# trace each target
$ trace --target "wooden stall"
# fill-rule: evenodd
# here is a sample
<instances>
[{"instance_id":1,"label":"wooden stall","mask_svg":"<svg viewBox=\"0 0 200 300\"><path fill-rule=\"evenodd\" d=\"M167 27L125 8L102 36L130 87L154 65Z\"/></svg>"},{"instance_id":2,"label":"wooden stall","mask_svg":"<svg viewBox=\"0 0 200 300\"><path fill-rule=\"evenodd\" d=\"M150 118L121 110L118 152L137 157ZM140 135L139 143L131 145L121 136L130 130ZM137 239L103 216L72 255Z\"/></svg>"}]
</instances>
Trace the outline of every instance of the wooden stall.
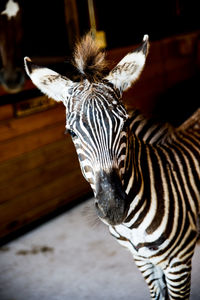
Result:
<instances>
[{"instance_id":1,"label":"wooden stall","mask_svg":"<svg viewBox=\"0 0 200 300\"><path fill-rule=\"evenodd\" d=\"M82 176L79 166L74 147L69 136L64 134L65 128L65 110L62 104L51 103L44 111L30 111L26 116L26 105L20 107L19 103L9 103L0 105L0 238L5 237L23 227L55 211L78 198L90 194L90 188ZM150 54L144 71L140 81L136 83L134 88L124 95L124 99L128 107L137 107L144 111L150 112L154 109L156 99L170 87L181 81L189 79L196 75L199 69L199 31L175 36L151 43ZM110 50L107 58L117 63L124 55L136 46ZM21 103L25 103L29 99L25 99ZM30 103L27 109L31 110Z\"/></svg>"},{"instance_id":2,"label":"wooden stall","mask_svg":"<svg viewBox=\"0 0 200 300\"><path fill-rule=\"evenodd\" d=\"M12 114L12 105L5 105L0 108L0 114L1 118L0 125L0 238L58 209L59 207L64 206L69 202L85 195L89 192L89 187L81 175L75 151L69 136L64 135L65 127L65 111L63 107L59 105L45 111L21 118L15 118Z\"/></svg>"}]
</instances>

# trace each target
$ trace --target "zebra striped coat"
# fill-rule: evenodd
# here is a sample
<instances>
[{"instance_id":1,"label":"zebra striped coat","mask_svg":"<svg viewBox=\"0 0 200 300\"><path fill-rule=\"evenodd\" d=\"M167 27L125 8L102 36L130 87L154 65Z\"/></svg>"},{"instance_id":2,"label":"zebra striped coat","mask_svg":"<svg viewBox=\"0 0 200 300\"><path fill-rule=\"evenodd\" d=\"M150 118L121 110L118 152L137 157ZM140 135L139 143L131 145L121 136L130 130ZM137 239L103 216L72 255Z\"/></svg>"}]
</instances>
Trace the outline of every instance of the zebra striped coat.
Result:
<instances>
[{"instance_id":1,"label":"zebra striped coat","mask_svg":"<svg viewBox=\"0 0 200 300\"><path fill-rule=\"evenodd\" d=\"M66 107L66 128L71 135L78 155L82 172L94 191L96 211L100 219L108 225L111 233L121 244L130 250L138 267L142 273L149 287L152 299L188 299L190 292L191 260L193 255L198 233L198 216L200 212L200 167L200 110L181 126L175 129L166 124L162 126L144 118L136 111L128 114L120 99L123 91L129 88L139 77L144 66L149 47L148 36L145 35L141 46L133 52L126 55L113 70L107 72L104 56L93 41L90 35L86 35L81 42L76 46L73 63L77 71L74 77L64 77L52 70L34 65L29 58L25 58L25 65L27 73L38 88L57 101L62 101Z\"/></svg>"}]
</instances>

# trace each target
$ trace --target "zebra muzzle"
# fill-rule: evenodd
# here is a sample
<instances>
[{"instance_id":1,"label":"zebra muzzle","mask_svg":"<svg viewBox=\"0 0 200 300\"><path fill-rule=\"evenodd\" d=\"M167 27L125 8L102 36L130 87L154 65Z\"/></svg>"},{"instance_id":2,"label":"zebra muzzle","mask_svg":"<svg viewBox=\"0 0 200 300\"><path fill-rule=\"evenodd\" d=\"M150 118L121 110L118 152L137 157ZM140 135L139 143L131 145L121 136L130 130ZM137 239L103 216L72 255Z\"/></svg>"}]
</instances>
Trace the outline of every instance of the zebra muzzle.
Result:
<instances>
[{"instance_id":1,"label":"zebra muzzle","mask_svg":"<svg viewBox=\"0 0 200 300\"><path fill-rule=\"evenodd\" d=\"M98 216L109 224L114 225L121 224L126 217L128 209L126 200L127 196L123 189L123 187L120 179L116 172L112 170L112 171L108 173L101 171L97 176L96 185L96 189L97 193L96 194L95 205Z\"/></svg>"}]
</instances>

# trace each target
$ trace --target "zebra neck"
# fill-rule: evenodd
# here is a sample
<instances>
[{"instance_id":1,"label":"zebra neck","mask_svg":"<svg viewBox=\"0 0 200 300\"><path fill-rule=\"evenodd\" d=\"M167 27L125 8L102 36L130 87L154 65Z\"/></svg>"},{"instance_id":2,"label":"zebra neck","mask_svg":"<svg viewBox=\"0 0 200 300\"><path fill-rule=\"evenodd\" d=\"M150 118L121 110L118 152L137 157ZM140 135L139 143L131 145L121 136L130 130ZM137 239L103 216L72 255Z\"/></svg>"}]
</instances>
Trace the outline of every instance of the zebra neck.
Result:
<instances>
[{"instance_id":1,"label":"zebra neck","mask_svg":"<svg viewBox=\"0 0 200 300\"><path fill-rule=\"evenodd\" d=\"M144 143L137 138L137 137L132 134L129 138L128 146L127 151L125 167L124 182L124 186L127 196L131 195L131 198L133 198L133 195L137 195L141 188L142 188L143 182L143 176L141 167L141 163L142 157L144 154L144 148L142 147L145 147Z\"/></svg>"},{"instance_id":2,"label":"zebra neck","mask_svg":"<svg viewBox=\"0 0 200 300\"><path fill-rule=\"evenodd\" d=\"M159 153L163 143L165 143L170 135L171 131L171 127L166 124L162 124L156 123L150 119L146 119L137 112L133 112L131 117L129 118L128 137L124 173L123 180L124 178L124 188L127 195L127 202L129 209L126 222L129 222L129 218L131 221L131 226L139 226L147 212L151 209L153 210L152 216L155 211L155 207L159 207L160 216L162 216L163 206L164 208L163 197L163 183L161 177L162 168L159 161ZM155 182L161 187L159 191L155 189ZM159 223L161 218L156 218L159 219Z\"/></svg>"},{"instance_id":3,"label":"zebra neck","mask_svg":"<svg viewBox=\"0 0 200 300\"><path fill-rule=\"evenodd\" d=\"M129 149L125 181L125 185L129 208L127 216L125 223L131 228L136 228L142 223L143 219L147 213L150 209L150 208L154 210L154 207L157 207L157 197L151 197L152 192L151 180L151 176L149 166L148 154L151 150L152 146L147 144L136 136L132 134L130 138Z\"/></svg>"}]
</instances>

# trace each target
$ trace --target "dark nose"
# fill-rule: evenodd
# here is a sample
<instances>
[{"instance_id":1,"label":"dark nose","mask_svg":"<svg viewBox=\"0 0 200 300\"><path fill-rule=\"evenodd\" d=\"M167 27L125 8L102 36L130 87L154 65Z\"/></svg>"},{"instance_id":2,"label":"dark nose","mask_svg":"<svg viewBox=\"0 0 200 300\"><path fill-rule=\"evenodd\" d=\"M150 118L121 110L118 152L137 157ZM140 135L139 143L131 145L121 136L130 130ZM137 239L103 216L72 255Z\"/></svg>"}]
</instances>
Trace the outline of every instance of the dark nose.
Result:
<instances>
[{"instance_id":1,"label":"dark nose","mask_svg":"<svg viewBox=\"0 0 200 300\"><path fill-rule=\"evenodd\" d=\"M103 219L109 224L114 225L121 224L125 218L127 213L127 209L126 194L123 189L120 178L115 170L108 173L104 172L100 172L97 176L96 185L96 191L97 191L95 204L98 216Z\"/></svg>"},{"instance_id":2,"label":"dark nose","mask_svg":"<svg viewBox=\"0 0 200 300\"><path fill-rule=\"evenodd\" d=\"M20 91L22 89L25 79L25 75L23 69L19 68L16 68L12 70L12 72L5 69L1 69L0 72L0 81L7 92L11 93L15 93Z\"/></svg>"}]
</instances>

